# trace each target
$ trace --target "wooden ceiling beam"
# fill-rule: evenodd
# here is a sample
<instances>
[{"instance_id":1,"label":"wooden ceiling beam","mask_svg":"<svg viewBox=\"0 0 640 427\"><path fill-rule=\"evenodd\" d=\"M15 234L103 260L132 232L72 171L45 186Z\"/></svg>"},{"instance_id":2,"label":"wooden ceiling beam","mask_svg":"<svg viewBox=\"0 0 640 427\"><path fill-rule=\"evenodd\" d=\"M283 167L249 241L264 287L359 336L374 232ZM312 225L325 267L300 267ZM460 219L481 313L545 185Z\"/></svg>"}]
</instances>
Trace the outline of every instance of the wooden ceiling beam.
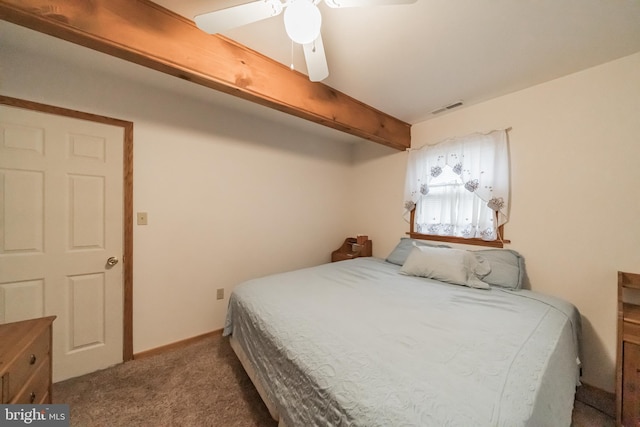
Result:
<instances>
[{"instance_id":1,"label":"wooden ceiling beam","mask_svg":"<svg viewBox=\"0 0 640 427\"><path fill-rule=\"evenodd\" d=\"M193 22L148 0L0 0L0 19L47 34L217 90L332 128L400 150L410 148L410 125L389 115L379 111L324 84L310 82L306 76L231 40L218 35L209 35L198 29Z\"/></svg>"}]
</instances>

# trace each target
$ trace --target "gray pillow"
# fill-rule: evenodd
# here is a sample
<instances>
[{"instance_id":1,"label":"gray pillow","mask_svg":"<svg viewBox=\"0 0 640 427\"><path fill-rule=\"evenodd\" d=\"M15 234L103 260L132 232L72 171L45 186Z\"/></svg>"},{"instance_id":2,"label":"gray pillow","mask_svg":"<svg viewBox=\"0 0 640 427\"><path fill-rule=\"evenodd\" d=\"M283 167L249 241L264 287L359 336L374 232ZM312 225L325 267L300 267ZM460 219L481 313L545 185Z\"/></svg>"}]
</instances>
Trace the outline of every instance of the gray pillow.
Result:
<instances>
[{"instance_id":1,"label":"gray pillow","mask_svg":"<svg viewBox=\"0 0 640 427\"><path fill-rule=\"evenodd\" d=\"M507 249L488 249L482 250L474 251L477 257L481 258L487 261L491 268L490 273L482 278L483 281L492 285L506 288L517 289L521 288L524 276L524 259L518 252Z\"/></svg>"},{"instance_id":2,"label":"gray pillow","mask_svg":"<svg viewBox=\"0 0 640 427\"><path fill-rule=\"evenodd\" d=\"M403 237L386 259L387 262L398 265L402 266L405 262L410 253L414 246L414 242L418 246L424 246L445 248L449 248L449 246L443 245L436 245L430 244L420 240Z\"/></svg>"},{"instance_id":3,"label":"gray pillow","mask_svg":"<svg viewBox=\"0 0 640 427\"><path fill-rule=\"evenodd\" d=\"M431 247L423 245L413 247L406 261L400 271L403 274L434 279L439 281L476 288L485 289L490 289L490 285L480 279L477 274L476 271L480 266L478 257L471 251L456 249Z\"/></svg>"}]
</instances>

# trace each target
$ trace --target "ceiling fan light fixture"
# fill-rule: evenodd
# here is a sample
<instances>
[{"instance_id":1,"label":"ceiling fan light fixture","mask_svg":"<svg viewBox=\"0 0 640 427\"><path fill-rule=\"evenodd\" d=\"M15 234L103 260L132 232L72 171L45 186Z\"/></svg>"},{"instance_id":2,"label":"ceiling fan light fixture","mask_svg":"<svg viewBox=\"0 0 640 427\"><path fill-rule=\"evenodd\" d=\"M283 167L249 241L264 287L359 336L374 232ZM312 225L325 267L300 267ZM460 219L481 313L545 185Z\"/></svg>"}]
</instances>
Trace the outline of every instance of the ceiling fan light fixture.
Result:
<instances>
[{"instance_id":1,"label":"ceiling fan light fixture","mask_svg":"<svg viewBox=\"0 0 640 427\"><path fill-rule=\"evenodd\" d=\"M322 19L320 11L312 1L308 0L293 0L286 8L284 12L284 20L286 32L290 39L299 44L307 44L312 42L317 39L320 34L321 23Z\"/></svg>"}]
</instances>

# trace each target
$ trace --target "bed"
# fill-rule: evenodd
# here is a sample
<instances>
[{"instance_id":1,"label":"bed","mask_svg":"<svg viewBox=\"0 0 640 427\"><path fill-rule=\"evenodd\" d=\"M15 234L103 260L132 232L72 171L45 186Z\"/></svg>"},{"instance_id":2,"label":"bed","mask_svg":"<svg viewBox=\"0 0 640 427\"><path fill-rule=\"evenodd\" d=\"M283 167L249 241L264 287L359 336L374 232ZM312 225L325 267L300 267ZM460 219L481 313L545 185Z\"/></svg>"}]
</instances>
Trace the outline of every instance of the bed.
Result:
<instances>
[{"instance_id":1,"label":"bed","mask_svg":"<svg viewBox=\"0 0 640 427\"><path fill-rule=\"evenodd\" d=\"M485 281L487 287L452 284L447 278L436 280L408 270L407 266L419 249L410 239L403 239L387 259L359 258L264 277L239 284L232 292L224 332L274 418L283 426L570 426L575 390L579 382L580 317L573 304L553 297L521 289L523 266L521 257L512 251L463 251L465 260L472 256L491 272L476 277ZM420 246L420 268L424 269L424 246ZM510 265L502 259L516 257ZM435 256L438 266L447 263Z\"/></svg>"}]
</instances>

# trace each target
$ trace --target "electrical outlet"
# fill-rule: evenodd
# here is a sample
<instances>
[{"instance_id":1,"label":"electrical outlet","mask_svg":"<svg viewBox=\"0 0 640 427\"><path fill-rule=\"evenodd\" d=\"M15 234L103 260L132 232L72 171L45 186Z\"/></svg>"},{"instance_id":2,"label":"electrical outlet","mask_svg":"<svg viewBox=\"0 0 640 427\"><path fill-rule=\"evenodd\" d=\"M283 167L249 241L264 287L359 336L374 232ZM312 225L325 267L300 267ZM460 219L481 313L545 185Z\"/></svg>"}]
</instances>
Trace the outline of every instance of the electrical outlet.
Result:
<instances>
[{"instance_id":1,"label":"electrical outlet","mask_svg":"<svg viewBox=\"0 0 640 427\"><path fill-rule=\"evenodd\" d=\"M137 224L140 225L147 225L148 221L148 214L145 212L138 212L137 215Z\"/></svg>"},{"instance_id":2,"label":"electrical outlet","mask_svg":"<svg viewBox=\"0 0 640 427\"><path fill-rule=\"evenodd\" d=\"M221 288L217 289L217 299L219 300L224 299L224 288Z\"/></svg>"}]
</instances>

